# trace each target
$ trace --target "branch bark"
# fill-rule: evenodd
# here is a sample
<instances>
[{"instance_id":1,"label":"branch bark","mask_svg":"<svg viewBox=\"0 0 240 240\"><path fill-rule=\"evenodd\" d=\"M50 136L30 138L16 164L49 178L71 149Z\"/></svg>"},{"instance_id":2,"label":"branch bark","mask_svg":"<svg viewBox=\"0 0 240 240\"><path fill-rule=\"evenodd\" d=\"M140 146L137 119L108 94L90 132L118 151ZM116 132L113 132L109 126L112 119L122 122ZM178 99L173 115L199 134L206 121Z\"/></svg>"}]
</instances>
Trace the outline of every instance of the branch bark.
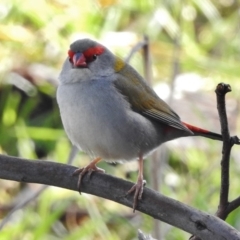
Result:
<instances>
[{"instance_id":1,"label":"branch bark","mask_svg":"<svg viewBox=\"0 0 240 240\"><path fill-rule=\"evenodd\" d=\"M221 126L221 130L223 141L222 153L221 166L221 182L220 189L219 204L218 209L216 213L216 216L224 220L226 219L229 213L235 209L240 206L240 197L237 198L229 203L229 196L230 174L229 170L230 168L230 157L231 149L234 144L239 144L239 140L237 136L231 138L228 125L228 121L226 112L225 95L232 90L229 84L219 83L217 86L215 91L217 99L217 107L219 115L219 118ZM193 240L202 240L197 236L191 236L190 239Z\"/></svg>"},{"instance_id":2,"label":"branch bark","mask_svg":"<svg viewBox=\"0 0 240 240\"><path fill-rule=\"evenodd\" d=\"M137 209L143 213L147 214L157 219L172 225L201 238L205 240L215 239L224 240L228 239L235 240L240 240L240 234L237 230L218 218L195 209L177 201L164 196L153 190L144 187L143 198L138 204ZM10 156L0 155L0 178L10 180L21 182L36 183L55 186L72 190L78 191L77 186L78 176L72 176L72 174L76 168L72 166L48 161L34 160L28 160ZM105 174L94 173L91 177L91 182L86 176L83 180L81 188L83 192L91 194L120 203L131 208L132 206L132 196L126 196L126 192L130 189L133 183Z\"/></svg>"},{"instance_id":3,"label":"branch bark","mask_svg":"<svg viewBox=\"0 0 240 240\"><path fill-rule=\"evenodd\" d=\"M229 187L230 183L229 177L230 157L231 149L233 145L230 136L226 111L225 97L226 93L231 91L231 89L230 85L222 83L219 83L215 91L217 99L217 107L219 115L219 117L221 125L221 131L223 138L222 156L221 163L221 181L220 196L218 210L216 214L221 219L225 220L228 214L226 210L228 206Z\"/></svg>"}]
</instances>

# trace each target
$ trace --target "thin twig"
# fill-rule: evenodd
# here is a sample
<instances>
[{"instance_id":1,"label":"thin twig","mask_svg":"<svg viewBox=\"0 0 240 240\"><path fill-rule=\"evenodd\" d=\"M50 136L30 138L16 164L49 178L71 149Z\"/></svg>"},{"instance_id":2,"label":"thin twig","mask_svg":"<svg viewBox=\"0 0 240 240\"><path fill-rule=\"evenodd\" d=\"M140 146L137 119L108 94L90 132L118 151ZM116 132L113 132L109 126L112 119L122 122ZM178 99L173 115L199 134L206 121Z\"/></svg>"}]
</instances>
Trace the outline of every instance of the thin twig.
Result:
<instances>
[{"instance_id":1,"label":"thin twig","mask_svg":"<svg viewBox=\"0 0 240 240\"><path fill-rule=\"evenodd\" d=\"M37 191L33 191L29 189L27 190L32 192L28 193L28 196L22 200L20 198L20 201L9 211L7 215L2 221L0 224L0 230L4 227L6 223L10 221L12 216L16 211L25 207L35 199L45 190L50 186L40 186L42 187L36 190ZM25 189L22 191L26 190L28 189Z\"/></svg>"},{"instance_id":2,"label":"thin twig","mask_svg":"<svg viewBox=\"0 0 240 240\"><path fill-rule=\"evenodd\" d=\"M126 62L128 63L134 54L143 48L146 44L145 38L143 41L139 42L133 47L128 55L125 59L125 63Z\"/></svg>"},{"instance_id":3,"label":"thin twig","mask_svg":"<svg viewBox=\"0 0 240 240\"><path fill-rule=\"evenodd\" d=\"M161 177L159 173L160 165L161 164L159 160L160 160L157 156L157 151L150 156L150 170L151 172L150 176L151 186L154 190L159 191L160 189L160 181ZM149 83L150 87L152 84L152 70L150 52L149 39L145 34L143 42L147 43L143 46L143 58L144 76L145 80ZM154 224L153 235L158 239L162 238L161 237L161 222L156 220L154 220Z\"/></svg>"},{"instance_id":4,"label":"thin twig","mask_svg":"<svg viewBox=\"0 0 240 240\"><path fill-rule=\"evenodd\" d=\"M182 23L183 23L182 19L182 15L181 11L183 3L184 2L180 1L180 7L176 17L176 21L178 24L179 28L173 40L173 44L172 61L172 66L171 71L172 69L172 75L170 79L170 93L171 91L168 101L168 102L171 106L172 100L173 102L173 97L175 90L175 81L177 76L180 72L180 60L179 62L181 47L182 33L181 28L182 30Z\"/></svg>"},{"instance_id":5,"label":"thin twig","mask_svg":"<svg viewBox=\"0 0 240 240\"><path fill-rule=\"evenodd\" d=\"M144 76L145 80L150 84L148 85L152 85L152 76L151 65L150 54L149 39L147 35L145 35L143 40L142 42L146 43L143 46L143 57L144 65L143 63L144 71Z\"/></svg>"},{"instance_id":6,"label":"thin twig","mask_svg":"<svg viewBox=\"0 0 240 240\"><path fill-rule=\"evenodd\" d=\"M147 235L143 233L139 228L138 230L138 240L158 240L154 238L153 239L151 235Z\"/></svg>"},{"instance_id":7,"label":"thin twig","mask_svg":"<svg viewBox=\"0 0 240 240\"><path fill-rule=\"evenodd\" d=\"M227 209L226 210L227 214L231 213L231 212L240 206L240 196L238 197L229 203Z\"/></svg>"}]
</instances>

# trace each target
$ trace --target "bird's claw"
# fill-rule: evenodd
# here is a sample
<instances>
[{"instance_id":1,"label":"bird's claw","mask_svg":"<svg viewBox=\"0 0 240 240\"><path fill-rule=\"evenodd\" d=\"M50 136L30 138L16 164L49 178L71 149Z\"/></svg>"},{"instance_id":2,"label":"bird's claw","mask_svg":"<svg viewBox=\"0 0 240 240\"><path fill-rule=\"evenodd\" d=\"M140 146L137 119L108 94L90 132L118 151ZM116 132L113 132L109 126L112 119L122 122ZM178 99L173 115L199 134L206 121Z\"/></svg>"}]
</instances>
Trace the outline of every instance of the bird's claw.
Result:
<instances>
[{"instance_id":1,"label":"bird's claw","mask_svg":"<svg viewBox=\"0 0 240 240\"><path fill-rule=\"evenodd\" d=\"M81 195L81 187L82 179L87 172L88 174L87 173L88 177L89 180L93 172L98 172L105 173L105 170L102 169L97 167L95 164L91 164L90 162L90 164L83 168L76 169L73 173L72 175L76 175L78 174L79 176L77 186L79 192Z\"/></svg>"},{"instance_id":2,"label":"bird's claw","mask_svg":"<svg viewBox=\"0 0 240 240\"><path fill-rule=\"evenodd\" d=\"M136 184L134 184L130 190L125 194L128 195L133 192L134 192L133 207L133 212L135 212L138 201L142 199L143 189L143 188L146 184L146 180L140 179L138 179Z\"/></svg>"}]
</instances>

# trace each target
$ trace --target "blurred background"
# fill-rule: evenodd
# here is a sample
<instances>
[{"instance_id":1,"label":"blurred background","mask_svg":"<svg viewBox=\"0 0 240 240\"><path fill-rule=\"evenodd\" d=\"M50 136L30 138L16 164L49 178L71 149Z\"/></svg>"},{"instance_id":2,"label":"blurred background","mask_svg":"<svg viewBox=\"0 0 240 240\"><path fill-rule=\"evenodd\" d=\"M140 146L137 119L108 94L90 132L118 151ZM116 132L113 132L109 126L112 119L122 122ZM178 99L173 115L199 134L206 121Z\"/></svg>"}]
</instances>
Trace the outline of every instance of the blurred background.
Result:
<instances>
[{"instance_id":1,"label":"blurred background","mask_svg":"<svg viewBox=\"0 0 240 240\"><path fill-rule=\"evenodd\" d=\"M227 95L227 106L231 135L240 135L239 108L239 97L240 24L239 20L240 4L238 0L147 0L143 1L135 0L124 1L116 0L94 0L90 1L64 0L35 1L31 0L0 0L0 153L32 159L39 159L67 163L71 145L63 130L56 101L56 90L58 83L58 74L67 55L69 44L77 39L86 37L97 39L122 58L127 57L133 47L141 41L144 35L148 35L150 42L150 50L152 77L151 82L159 96L171 105L184 121L216 132L220 132L214 89L219 82L229 83L233 91ZM133 214L131 209L103 199L58 188L0 180L0 238L29 240L44 239L57 240L90 239L125 240L137 239L137 228L159 239L187 239L190 235L163 223L155 222L152 218L138 212ZM220 176L221 142L198 138L183 138L165 144L152 158L145 161L144 173L148 186L156 189L165 195L212 214L216 212L218 204ZM137 162L115 165L110 165L103 162L98 165L109 174L135 182L137 175ZM236 198L240 192L239 177L240 149L235 145L231 157L231 173L230 200ZM142 74L144 74L142 51L138 51L129 62ZM240 211L236 210L228 217L227 222L240 231ZM79 153L72 165L84 167L91 160L85 154Z\"/></svg>"}]
</instances>

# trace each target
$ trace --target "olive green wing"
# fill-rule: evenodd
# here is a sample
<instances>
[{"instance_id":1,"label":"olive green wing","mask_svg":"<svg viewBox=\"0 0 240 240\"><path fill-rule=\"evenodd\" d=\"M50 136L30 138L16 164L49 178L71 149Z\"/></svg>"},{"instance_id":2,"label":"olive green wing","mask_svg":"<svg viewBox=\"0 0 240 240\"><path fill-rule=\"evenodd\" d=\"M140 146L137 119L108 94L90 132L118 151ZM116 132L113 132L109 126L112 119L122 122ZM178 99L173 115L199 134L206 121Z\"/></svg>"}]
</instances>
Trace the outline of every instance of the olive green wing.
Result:
<instances>
[{"instance_id":1,"label":"olive green wing","mask_svg":"<svg viewBox=\"0 0 240 240\"><path fill-rule=\"evenodd\" d=\"M191 131L184 125L182 123L179 116L160 98L158 96L146 83L143 79L131 66L125 65L126 66L117 73L117 78L114 82L116 89L123 95L124 95L129 102L133 110L140 113L145 116L149 118L160 122L178 129L186 131L191 133Z\"/></svg>"}]
</instances>

